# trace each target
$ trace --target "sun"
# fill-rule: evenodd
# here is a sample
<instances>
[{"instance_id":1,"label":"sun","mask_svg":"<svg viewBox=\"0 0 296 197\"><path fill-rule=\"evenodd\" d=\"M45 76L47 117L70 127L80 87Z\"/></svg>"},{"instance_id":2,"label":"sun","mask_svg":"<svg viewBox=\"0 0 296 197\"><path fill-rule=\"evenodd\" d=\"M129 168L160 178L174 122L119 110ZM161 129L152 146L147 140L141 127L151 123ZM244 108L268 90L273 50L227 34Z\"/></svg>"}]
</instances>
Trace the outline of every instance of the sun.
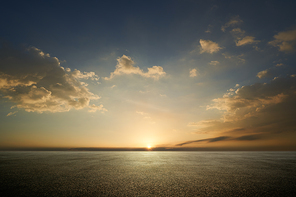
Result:
<instances>
[{"instance_id":1,"label":"sun","mask_svg":"<svg viewBox=\"0 0 296 197\"><path fill-rule=\"evenodd\" d=\"M147 145L147 148L150 149L151 149L151 145Z\"/></svg>"}]
</instances>

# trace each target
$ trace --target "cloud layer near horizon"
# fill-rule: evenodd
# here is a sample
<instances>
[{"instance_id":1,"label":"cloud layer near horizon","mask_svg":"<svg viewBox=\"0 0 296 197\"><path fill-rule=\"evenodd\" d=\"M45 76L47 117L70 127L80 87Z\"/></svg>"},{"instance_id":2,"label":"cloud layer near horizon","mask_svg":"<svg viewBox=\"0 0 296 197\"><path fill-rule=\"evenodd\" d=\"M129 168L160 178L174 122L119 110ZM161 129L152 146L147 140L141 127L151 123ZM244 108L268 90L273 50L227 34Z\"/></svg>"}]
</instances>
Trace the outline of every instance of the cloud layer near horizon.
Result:
<instances>
[{"instance_id":1,"label":"cloud layer near horizon","mask_svg":"<svg viewBox=\"0 0 296 197\"><path fill-rule=\"evenodd\" d=\"M175 145L177 146L181 146L194 143L205 142L211 143L211 142L228 141L252 141L261 139L261 135L244 135L246 136L235 137L225 136L221 136L213 138L209 138L198 140L188 141L178 144Z\"/></svg>"},{"instance_id":2,"label":"cloud layer near horizon","mask_svg":"<svg viewBox=\"0 0 296 197\"><path fill-rule=\"evenodd\" d=\"M72 108L77 109L89 108L90 113L98 110L107 111L102 105L98 106L94 105L90 105L90 101L99 99L100 97L89 91L86 83L79 80L86 79L98 80L98 76L93 72L85 72L83 73L78 70L71 71L60 66L58 58L50 56L39 49L34 47L30 47L26 49L20 50L7 46L3 46L0 50L0 90L3 95L3 97L9 99L18 108L22 108L29 112L37 112L41 113L46 111L53 112L61 112L68 111Z\"/></svg>"},{"instance_id":3,"label":"cloud layer near horizon","mask_svg":"<svg viewBox=\"0 0 296 197\"><path fill-rule=\"evenodd\" d=\"M223 112L223 117L219 120L204 120L197 122L192 122L188 124L188 126L197 128L195 133L200 134L204 133L224 136L223 140L236 140L243 139L247 140L250 138L241 138L242 136L262 136L271 136L281 133L282 137L289 133L294 132L296 128L295 120L296 112L296 79L295 75L284 77L279 77L275 78L268 83L258 83L236 89L232 88L222 97L213 100L213 104L207 106L207 109L215 109ZM215 142L214 138L208 138L206 139L196 140L179 143L177 146L206 141L209 142Z\"/></svg>"}]
</instances>

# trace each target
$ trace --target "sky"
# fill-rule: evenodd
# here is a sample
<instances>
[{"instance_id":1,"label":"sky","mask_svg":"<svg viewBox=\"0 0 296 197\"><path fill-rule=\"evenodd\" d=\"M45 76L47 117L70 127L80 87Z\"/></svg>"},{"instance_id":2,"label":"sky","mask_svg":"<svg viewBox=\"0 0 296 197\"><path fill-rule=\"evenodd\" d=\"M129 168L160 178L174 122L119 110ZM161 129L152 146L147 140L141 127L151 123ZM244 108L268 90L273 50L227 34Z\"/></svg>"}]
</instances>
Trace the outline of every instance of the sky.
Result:
<instances>
[{"instance_id":1,"label":"sky","mask_svg":"<svg viewBox=\"0 0 296 197\"><path fill-rule=\"evenodd\" d=\"M190 147L223 149L224 148L254 150L268 149L277 150L296 150L296 22L295 1L220 1L179 0L118 1L5 1L0 9L0 147L149 147L186 148Z\"/></svg>"}]
</instances>

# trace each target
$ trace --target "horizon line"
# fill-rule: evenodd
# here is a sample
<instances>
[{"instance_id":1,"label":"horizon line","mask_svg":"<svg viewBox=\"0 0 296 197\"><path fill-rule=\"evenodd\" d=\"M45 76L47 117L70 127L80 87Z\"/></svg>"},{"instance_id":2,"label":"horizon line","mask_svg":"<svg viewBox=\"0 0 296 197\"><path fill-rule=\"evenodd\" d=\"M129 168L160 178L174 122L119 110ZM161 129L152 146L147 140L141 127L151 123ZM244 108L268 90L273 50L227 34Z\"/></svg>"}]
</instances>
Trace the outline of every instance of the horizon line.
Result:
<instances>
[{"instance_id":1,"label":"horizon line","mask_svg":"<svg viewBox=\"0 0 296 197\"><path fill-rule=\"evenodd\" d=\"M149 148L145 147L0 147L0 151L296 151L296 147L281 147L269 146L267 147L153 147Z\"/></svg>"}]
</instances>

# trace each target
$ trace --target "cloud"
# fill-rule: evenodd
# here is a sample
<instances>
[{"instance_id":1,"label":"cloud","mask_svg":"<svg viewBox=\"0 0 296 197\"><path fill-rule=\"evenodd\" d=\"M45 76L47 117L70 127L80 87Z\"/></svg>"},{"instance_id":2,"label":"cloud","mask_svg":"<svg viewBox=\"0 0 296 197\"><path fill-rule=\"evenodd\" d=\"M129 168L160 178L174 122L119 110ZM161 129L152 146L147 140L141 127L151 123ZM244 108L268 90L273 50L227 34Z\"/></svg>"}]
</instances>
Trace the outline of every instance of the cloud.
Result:
<instances>
[{"instance_id":1,"label":"cloud","mask_svg":"<svg viewBox=\"0 0 296 197\"><path fill-rule=\"evenodd\" d=\"M230 31L230 32L235 39L236 46L241 46L249 44L257 43L261 41L258 40L255 40L255 37L251 36L245 36L245 31L239 28L235 28ZM257 50L259 50L259 48L257 47L254 48Z\"/></svg>"},{"instance_id":2,"label":"cloud","mask_svg":"<svg viewBox=\"0 0 296 197\"><path fill-rule=\"evenodd\" d=\"M234 121L247 118L248 117L255 116L256 113L269 105L279 104L285 100L287 96L283 93L279 93L274 95L265 96L261 95L257 97L252 97L251 92L247 95L241 96L242 92L248 87L245 86L238 90L236 94L233 97L225 96L221 98L213 99L214 104L210 106L207 107L207 109L216 109L221 110L226 112L224 116L224 121Z\"/></svg>"},{"instance_id":3,"label":"cloud","mask_svg":"<svg viewBox=\"0 0 296 197\"><path fill-rule=\"evenodd\" d=\"M261 42L259 40L255 40L254 41L255 37L249 36L245 36L245 37L240 40L239 39L236 43L236 46L240 46L248 44L256 43Z\"/></svg>"},{"instance_id":4,"label":"cloud","mask_svg":"<svg viewBox=\"0 0 296 197\"><path fill-rule=\"evenodd\" d=\"M188 141L181 143L175 145L177 146L181 146L190 144L195 143L205 142L212 143L222 141L251 141L258 140L262 138L260 135L244 135L246 136L235 137L225 136L221 136L213 138L200 139L200 140Z\"/></svg>"},{"instance_id":5,"label":"cloud","mask_svg":"<svg viewBox=\"0 0 296 197\"><path fill-rule=\"evenodd\" d=\"M231 34L232 33L238 36L239 35L244 35L245 33L245 31L240 29L241 28L235 28L231 30Z\"/></svg>"},{"instance_id":6,"label":"cloud","mask_svg":"<svg viewBox=\"0 0 296 197\"><path fill-rule=\"evenodd\" d=\"M243 22L239 17L238 15L233 17L226 23L224 23L226 24L222 26L221 29L224 33L227 27L228 29L228 27L240 24Z\"/></svg>"},{"instance_id":7,"label":"cloud","mask_svg":"<svg viewBox=\"0 0 296 197\"><path fill-rule=\"evenodd\" d=\"M241 28L235 28L233 29L229 32L233 35L232 36L236 38L236 40L240 40L244 37L245 33L245 31L240 29Z\"/></svg>"},{"instance_id":8,"label":"cloud","mask_svg":"<svg viewBox=\"0 0 296 197\"><path fill-rule=\"evenodd\" d=\"M222 54L225 58L226 59L230 59L237 62L238 63L244 63L247 61L241 57L245 56L244 55L244 54L237 55L237 56L230 55L227 53L222 53Z\"/></svg>"},{"instance_id":9,"label":"cloud","mask_svg":"<svg viewBox=\"0 0 296 197\"><path fill-rule=\"evenodd\" d=\"M268 83L258 83L248 86L244 86L236 90L234 95L224 96L213 100L213 104L207 106L207 109L215 109L223 112L222 119L201 124L198 124L203 126L196 131L201 132L208 133L206 132L227 133L237 133L241 134L250 133L265 133L274 134L279 132L284 133L296 131L296 124L294 118L296 115L296 78L291 76L279 77L272 80ZM240 131L235 130L237 128L245 128Z\"/></svg>"},{"instance_id":10,"label":"cloud","mask_svg":"<svg viewBox=\"0 0 296 197\"><path fill-rule=\"evenodd\" d=\"M195 69L191 69L189 73L189 76L192 77L196 77L197 75L197 69L193 68Z\"/></svg>"},{"instance_id":11,"label":"cloud","mask_svg":"<svg viewBox=\"0 0 296 197\"><path fill-rule=\"evenodd\" d=\"M276 67L279 67L285 65L283 63L280 63L276 64Z\"/></svg>"},{"instance_id":12,"label":"cloud","mask_svg":"<svg viewBox=\"0 0 296 197\"><path fill-rule=\"evenodd\" d=\"M80 79L89 79L98 81L99 79L99 77L94 73L96 72L86 72L82 73L78 70L76 69L71 73L69 74L71 74L73 78ZM70 72L70 70L67 71Z\"/></svg>"},{"instance_id":13,"label":"cloud","mask_svg":"<svg viewBox=\"0 0 296 197\"><path fill-rule=\"evenodd\" d=\"M147 114L141 111L136 111L136 113L142 115L144 115Z\"/></svg>"},{"instance_id":14,"label":"cloud","mask_svg":"<svg viewBox=\"0 0 296 197\"><path fill-rule=\"evenodd\" d=\"M256 76L261 79L261 78L272 77L277 73L278 73L278 70L282 68L281 67L284 65L281 63L280 64L276 64L276 65L265 70L258 72Z\"/></svg>"},{"instance_id":15,"label":"cloud","mask_svg":"<svg viewBox=\"0 0 296 197\"><path fill-rule=\"evenodd\" d=\"M16 112L10 112L6 115L9 116L16 114L18 111L14 111Z\"/></svg>"},{"instance_id":16,"label":"cloud","mask_svg":"<svg viewBox=\"0 0 296 197\"><path fill-rule=\"evenodd\" d=\"M150 124L154 124L157 122L154 122L150 116L148 115L150 114L140 111L136 111L136 113L142 116L144 116L143 119L144 120L149 121Z\"/></svg>"},{"instance_id":17,"label":"cloud","mask_svg":"<svg viewBox=\"0 0 296 197\"><path fill-rule=\"evenodd\" d=\"M188 141L178 144L174 145L177 146L181 146L193 143L195 143L207 141L207 139L202 139L200 140Z\"/></svg>"},{"instance_id":18,"label":"cloud","mask_svg":"<svg viewBox=\"0 0 296 197\"><path fill-rule=\"evenodd\" d=\"M102 104L98 106L97 106L94 104L88 106L89 110L87 111L92 112L101 111L103 113L107 111L108 111L108 110L104 108Z\"/></svg>"},{"instance_id":19,"label":"cloud","mask_svg":"<svg viewBox=\"0 0 296 197\"><path fill-rule=\"evenodd\" d=\"M274 35L274 40L268 43L276 47L279 47L279 51L281 51L290 52L295 50L294 48L296 44L296 30L291 30L287 31L280 32L276 35Z\"/></svg>"},{"instance_id":20,"label":"cloud","mask_svg":"<svg viewBox=\"0 0 296 197\"><path fill-rule=\"evenodd\" d=\"M261 79L261 78L268 77L272 75L272 73L270 69L268 69L258 72L257 77Z\"/></svg>"},{"instance_id":21,"label":"cloud","mask_svg":"<svg viewBox=\"0 0 296 197\"><path fill-rule=\"evenodd\" d=\"M113 78L117 75L130 74L137 74L147 78L153 78L153 79L157 80L161 77L165 76L166 74L161 66L154 66L150 68L146 68L149 70L147 72L143 72L139 67L134 67L135 62L129 56L123 55L123 56L117 59L117 62L116 69L111 73L109 78L105 76L105 80L109 80Z\"/></svg>"},{"instance_id":22,"label":"cloud","mask_svg":"<svg viewBox=\"0 0 296 197\"><path fill-rule=\"evenodd\" d=\"M221 63L218 61L212 61L208 64L211 65L215 66L219 64Z\"/></svg>"},{"instance_id":23,"label":"cloud","mask_svg":"<svg viewBox=\"0 0 296 197\"><path fill-rule=\"evenodd\" d=\"M208 25L208 27L206 31L204 32L207 33L211 33L212 31L213 26L212 25Z\"/></svg>"},{"instance_id":24,"label":"cloud","mask_svg":"<svg viewBox=\"0 0 296 197\"><path fill-rule=\"evenodd\" d=\"M234 139L238 141L252 141L262 139L262 136L260 135L245 135L247 136L243 136L235 138Z\"/></svg>"},{"instance_id":25,"label":"cloud","mask_svg":"<svg viewBox=\"0 0 296 197\"><path fill-rule=\"evenodd\" d=\"M205 127L218 123L219 121L211 119L207 120L203 120L198 122L192 122L188 123L188 125L186 126L193 127Z\"/></svg>"},{"instance_id":26,"label":"cloud","mask_svg":"<svg viewBox=\"0 0 296 197\"><path fill-rule=\"evenodd\" d=\"M252 141L263 140L260 144L264 145L276 141L277 144L295 144L296 142L295 138L290 136L295 136L296 126L295 118L296 114L296 77L291 75L284 77L279 77L272 80L267 83L257 83L252 85L240 87L236 85L237 91L230 91L236 94L221 97L213 100L213 104L207 106L207 110L218 110L223 113L221 119L202 120L198 122L192 122L187 125L194 128L196 134L209 135L215 137L208 138L204 138L196 140L183 142L176 145L177 146L182 146L189 145L196 146L196 143L212 143L224 141L234 142L245 141ZM259 142L254 142L253 144L259 145ZM252 144L247 145L252 147Z\"/></svg>"},{"instance_id":27,"label":"cloud","mask_svg":"<svg viewBox=\"0 0 296 197\"><path fill-rule=\"evenodd\" d=\"M217 52L221 49L218 44L210 40L206 40L200 39L200 43L201 47L200 53L204 53L204 52L212 54L212 53Z\"/></svg>"},{"instance_id":28,"label":"cloud","mask_svg":"<svg viewBox=\"0 0 296 197\"><path fill-rule=\"evenodd\" d=\"M9 99L17 108L21 108L29 112L37 112L41 113L46 111L51 112L63 112L68 111L73 108L78 109L88 108L91 100L99 99L100 97L92 93L86 88L87 84L80 81L82 79L89 79L97 80L98 76L93 72L86 72L82 73L78 70L74 70L73 72L60 66L60 62L57 57L52 57L39 49L34 47L30 47L24 50L13 49L12 47L7 46L3 46L0 50L0 90L4 98ZM105 110L102 106L101 108L97 108L97 110Z\"/></svg>"},{"instance_id":29,"label":"cloud","mask_svg":"<svg viewBox=\"0 0 296 197\"><path fill-rule=\"evenodd\" d=\"M227 136L219 136L221 137L217 137L208 139L208 142L214 142L223 141L229 139L229 137Z\"/></svg>"}]
</instances>

